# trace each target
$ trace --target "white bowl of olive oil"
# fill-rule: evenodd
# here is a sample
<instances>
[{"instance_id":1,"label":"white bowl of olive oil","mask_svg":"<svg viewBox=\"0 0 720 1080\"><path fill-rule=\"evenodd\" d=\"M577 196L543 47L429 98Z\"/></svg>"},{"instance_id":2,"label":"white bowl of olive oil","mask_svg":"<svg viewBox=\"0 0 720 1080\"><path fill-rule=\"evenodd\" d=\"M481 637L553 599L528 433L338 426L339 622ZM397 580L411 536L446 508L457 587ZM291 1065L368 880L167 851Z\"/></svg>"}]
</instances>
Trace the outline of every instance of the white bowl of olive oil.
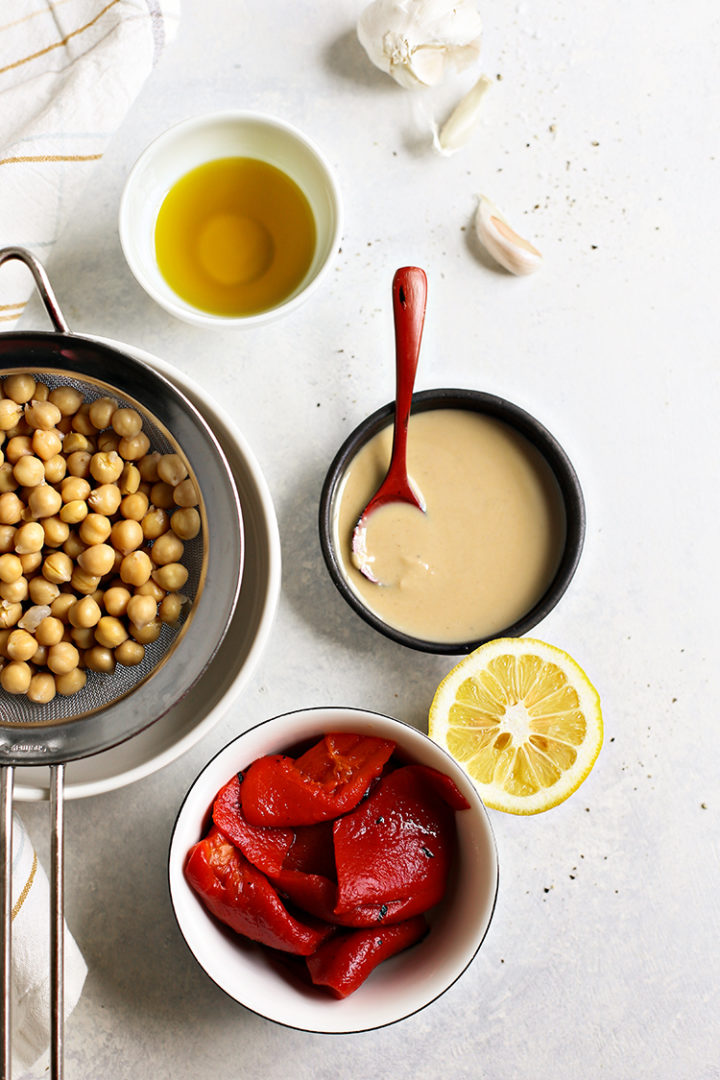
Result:
<instances>
[{"instance_id":1,"label":"white bowl of olive oil","mask_svg":"<svg viewBox=\"0 0 720 1080\"><path fill-rule=\"evenodd\" d=\"M156 302L175 316L193 324L219 328L256 326L294 310L318 288L338 251L342 225L342 200L332 169L316 144L286 121L251 112L227 111L188 119L165 131L148 146L129 173L120 202L119 235L126 260L137 281Z\"/></svg>"}]
</instances>

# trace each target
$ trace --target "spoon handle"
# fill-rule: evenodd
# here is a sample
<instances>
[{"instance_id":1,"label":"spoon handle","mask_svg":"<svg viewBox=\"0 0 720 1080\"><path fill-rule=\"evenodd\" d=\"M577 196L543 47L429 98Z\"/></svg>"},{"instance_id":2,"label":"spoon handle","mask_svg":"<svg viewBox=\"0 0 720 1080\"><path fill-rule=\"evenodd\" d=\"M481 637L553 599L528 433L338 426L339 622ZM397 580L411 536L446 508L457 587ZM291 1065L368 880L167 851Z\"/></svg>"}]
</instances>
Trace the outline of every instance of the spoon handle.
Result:
<instances>
[{"instance_id":1,"label":"spoon handle","mask_svg":"<svg viewBox=\"0 0 720 1080\"><path fill-rule=\"evenodd\" d=\"M395 419L391 460L387 480L394 482L400 491L408 487L406 461L408 425L426 310L427 292L427 280L425 272L421 268L409 266L398 269L394 275L392 290L396 348L396 386ZM411 499L415 501L411 491Z\"/></svg>"}]
</instances>

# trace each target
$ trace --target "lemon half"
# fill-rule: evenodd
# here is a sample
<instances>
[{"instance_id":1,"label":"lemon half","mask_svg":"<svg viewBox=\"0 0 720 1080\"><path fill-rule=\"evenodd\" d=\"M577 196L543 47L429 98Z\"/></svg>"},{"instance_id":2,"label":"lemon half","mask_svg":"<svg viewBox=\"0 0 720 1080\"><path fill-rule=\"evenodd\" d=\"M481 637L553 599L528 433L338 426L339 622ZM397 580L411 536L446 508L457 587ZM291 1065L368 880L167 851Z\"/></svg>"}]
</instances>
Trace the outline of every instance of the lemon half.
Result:
<instances>
[{"instance_id":1,"label":"lemon half","mask_svg":"<svg viewBox=\"0 0 720 1080\"><path fill-rule=\"evenodd\" d=\"M460 661L440 683L431 705L429 715L429 735L457 760L475 784L486 806L515 814L532 814L544 811L567 799L587 777L599 754L604 733L599 695L585 673L568 654L551 645L532 638L500 638L483 645Z\"/></svg>"}]
</instances>

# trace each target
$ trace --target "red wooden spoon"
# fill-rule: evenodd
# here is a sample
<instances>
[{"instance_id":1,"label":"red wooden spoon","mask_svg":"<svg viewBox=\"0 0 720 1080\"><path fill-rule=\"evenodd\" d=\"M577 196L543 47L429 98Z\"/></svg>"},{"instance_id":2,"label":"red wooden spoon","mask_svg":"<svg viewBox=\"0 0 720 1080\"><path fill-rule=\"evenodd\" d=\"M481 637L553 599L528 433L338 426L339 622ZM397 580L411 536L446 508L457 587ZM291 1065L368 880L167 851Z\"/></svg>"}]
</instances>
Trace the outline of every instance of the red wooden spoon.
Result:
<instances>
[{"instance_id":1,"label":"red wooden spoon","mask_svg":"<svg viewBox=\"0 0 720 1080\"><path fill-rule=\"evenodd\" d=\"M392 288L396 351L396 391L393 442L390 464L384 480L359 517L352 535L353 562L370 581L377 582L371 567L372 560L367 553L367 523L369 515L380 506L396 501L405 502L425 511L423 499L411 488L407 471L407 440L408 424L424 322L427 294L427 280L424 271L417 267L406 267L396 270Z\"/></svg>"}]
</instances>

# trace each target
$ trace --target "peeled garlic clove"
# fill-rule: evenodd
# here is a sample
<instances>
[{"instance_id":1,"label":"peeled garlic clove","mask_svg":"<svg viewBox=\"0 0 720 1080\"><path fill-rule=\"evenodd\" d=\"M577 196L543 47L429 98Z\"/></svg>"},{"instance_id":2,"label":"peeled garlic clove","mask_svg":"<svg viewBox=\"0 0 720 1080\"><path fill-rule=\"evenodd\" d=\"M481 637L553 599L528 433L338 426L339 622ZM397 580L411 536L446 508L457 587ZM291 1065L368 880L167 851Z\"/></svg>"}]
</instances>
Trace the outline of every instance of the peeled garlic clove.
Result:
<instances>
[{"instance_id":1,"label":"peeled garlic clove","mask_svg":"<svg viewBox=\"0 0 720 1080\"><path fill-rule=\"evenodd\" d=\"M542 262L542 255L536 248L512 229L492 202L484 196L480 196L480 200L476 216L475 225L478 238L493 258L508 271L516 275L527 275L538 269Z\"/></svg>"},{"instance_id":2,"label":"peeled garlic clove","mask_svg":"<svg viewBox=\"0 0 720 1080\"><path fill-rule=\"evenodd\" d=\"M434 133L434 145L439 152L447 156L451 155L467 144L480 118L482 99L488 89L492 84L492 80L483 74L460 101L440 130Z\"/></svg>"},{"instance_id":3,"label":"peeled garlic clove","mask_svg":"<svg viewBox=\"0 0 720 1080\"><path fill-rule=\"evenodd\" d=\"M461 72L477 60L480 52L482 24L474 0L374 0L363 10L357 25L357 35L370 60L381 70L392 76L400 85L411 89L441 84L450 66Z\"/></svg>"}]
</instances>

